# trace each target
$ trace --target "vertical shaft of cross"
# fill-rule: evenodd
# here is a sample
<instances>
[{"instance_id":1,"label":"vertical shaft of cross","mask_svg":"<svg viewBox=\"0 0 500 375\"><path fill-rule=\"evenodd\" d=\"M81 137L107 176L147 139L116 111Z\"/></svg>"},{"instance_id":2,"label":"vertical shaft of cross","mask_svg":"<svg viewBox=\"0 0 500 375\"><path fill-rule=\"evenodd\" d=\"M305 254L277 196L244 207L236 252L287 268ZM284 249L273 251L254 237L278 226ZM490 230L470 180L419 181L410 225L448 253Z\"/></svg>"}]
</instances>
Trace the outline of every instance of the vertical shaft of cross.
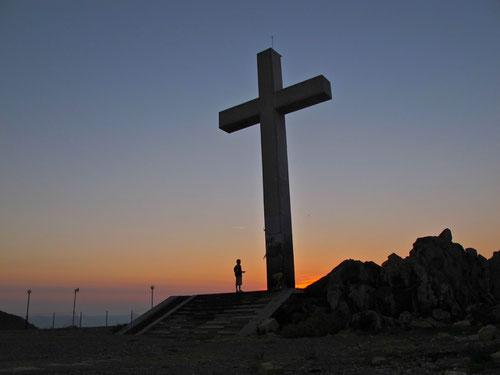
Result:
<instances>
[{"instance_id":1,"label":"vertical shaft of cross","mask_svg":"<svg viewBox=\"0 0 500 375\"><path fill-rule=\"evenodd\" d=\"M260 122L264 194L265 228L267 275L267 286L268 290L284 287L293 288L295 284L289 185L285 120L286 114L332 99L330 82L321 75L283 89L282 80L280 55L271 48L257 54L259 97L241 104L219 112L219 128L230 133L246 128Z\"/></svg>"},{"instance_id":2,"label":"vertical shaft of cross","mask_svg":"<svg viewBox=\"0 0 500 375\"><path fill-rule=\"evenodd\" d=\"M282 286L294 288L295 284L290 199L288 169L285 118L284 114L280 113L276 110L276 92L282 89L282 80L280 55L272 49L268 49L257 55L258 69L259 97L261 101L261 111L260 118L264 197L266 251L267 273L267 290L275 289L281 277Z\"/></svg>"}]
</instances>

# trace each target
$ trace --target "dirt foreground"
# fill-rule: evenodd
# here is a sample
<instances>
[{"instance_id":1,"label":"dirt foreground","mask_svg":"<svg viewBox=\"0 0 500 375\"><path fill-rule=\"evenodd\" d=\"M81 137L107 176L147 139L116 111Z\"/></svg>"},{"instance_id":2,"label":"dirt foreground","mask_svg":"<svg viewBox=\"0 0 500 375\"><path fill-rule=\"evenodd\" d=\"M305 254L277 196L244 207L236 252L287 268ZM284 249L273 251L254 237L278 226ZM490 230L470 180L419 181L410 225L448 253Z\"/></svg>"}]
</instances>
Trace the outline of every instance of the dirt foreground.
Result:
<instances>
[{"instance_id":1,"label":"dirt foreground","mask_svg":"<svg viewBox=\"0 0 500 375\"><path fill-rule=\"evenodd\" d=\"M435 374L458 375L478 373L483 374L500 374L500 363L493 354L500 351L500 337L486 341L479 340L471 327L468 331L425 329L405 331L384 332L374 335L345 331L335 335L315 338L285 338L275 335L223 339L204 337L183 340L142 336L114 336L109 328L58 329L53 330L0 331L0 374L115 374L270 374Z\"/></svg>"}]
</instances>

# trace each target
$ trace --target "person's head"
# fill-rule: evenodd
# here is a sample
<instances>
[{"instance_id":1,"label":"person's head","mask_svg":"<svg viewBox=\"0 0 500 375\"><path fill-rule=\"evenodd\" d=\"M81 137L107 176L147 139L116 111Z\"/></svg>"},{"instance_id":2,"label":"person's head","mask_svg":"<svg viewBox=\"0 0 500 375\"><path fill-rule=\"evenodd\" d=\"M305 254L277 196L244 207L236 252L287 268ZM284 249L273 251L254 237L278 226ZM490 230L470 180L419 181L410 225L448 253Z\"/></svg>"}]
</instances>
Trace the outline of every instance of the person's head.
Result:
<instances>
[{"instance_id":1,"label":"person's head","mask_svg":"<svg viewBox=\"0 0 500 375\"><path fill-rule=\"evenodd\" d=\"M242 260L238 259L236 261L238 265L242 262L240 261Z\"/></svg>"}]
</instances>

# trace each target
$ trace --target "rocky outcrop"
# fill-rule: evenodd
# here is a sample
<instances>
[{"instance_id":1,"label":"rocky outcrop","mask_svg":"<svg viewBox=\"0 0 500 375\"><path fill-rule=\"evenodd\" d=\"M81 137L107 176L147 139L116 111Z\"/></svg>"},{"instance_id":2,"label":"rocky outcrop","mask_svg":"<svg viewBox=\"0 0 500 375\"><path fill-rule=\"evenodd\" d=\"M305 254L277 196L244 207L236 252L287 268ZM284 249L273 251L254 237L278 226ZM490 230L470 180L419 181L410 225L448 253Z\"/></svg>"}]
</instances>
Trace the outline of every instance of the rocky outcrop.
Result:
<instances>
[{"instance_id":1,"label":"rocky outcrop","mask_svg":"<svg viewBox=\"0 0 500 375\"><path fill-rule=\"evenodd\" d=\"M307 295L326 300L331 312L349 317L351 325L370 328L375 331L382 326L396 323L408 326L410 317L427 318L426 322L434 326L462 320L466 318L472 321L483 311L493 323L498 319L495 306L500 302L500 251L495 252L489 261L472 248L464 249L460 244L452 242L452 232L446 228L439 236L431 236L417 239L408 257L404 258L392 253L381 266L374 263L349 260L344 261L323 278L306 288Z\"/></svg>"}]
</instances>

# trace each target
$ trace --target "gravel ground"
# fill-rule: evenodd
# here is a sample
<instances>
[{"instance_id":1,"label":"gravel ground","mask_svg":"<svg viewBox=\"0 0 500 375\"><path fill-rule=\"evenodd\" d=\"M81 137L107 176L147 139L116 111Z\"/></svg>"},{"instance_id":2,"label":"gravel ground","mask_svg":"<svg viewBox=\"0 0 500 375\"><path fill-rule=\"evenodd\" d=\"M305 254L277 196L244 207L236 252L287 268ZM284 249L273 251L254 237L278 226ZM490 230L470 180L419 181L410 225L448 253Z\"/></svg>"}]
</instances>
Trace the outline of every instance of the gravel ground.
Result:
<instances>
[{"instance_id":1,"label":"gravel ground","mask_svg":"<svg viewBox=\"0 0 500 375\"><path fill-rule=\"evenodd\" d=\"M500 374L500 363L494 361L489 355L500 350L500 338L488 341L479 341L472 330L459 332L450 330L420 330L385 332L374 335L348 332L317 338L285 338L275 335L223 339L203 337L188 339L174 339L143 336L114 336L109 328L84 328L80 329L9 331L0 331L0 374L42 374L115 374L258 374L435 374L458 375L477 373L484 374Z\"/></svg>"}]
</instances>

